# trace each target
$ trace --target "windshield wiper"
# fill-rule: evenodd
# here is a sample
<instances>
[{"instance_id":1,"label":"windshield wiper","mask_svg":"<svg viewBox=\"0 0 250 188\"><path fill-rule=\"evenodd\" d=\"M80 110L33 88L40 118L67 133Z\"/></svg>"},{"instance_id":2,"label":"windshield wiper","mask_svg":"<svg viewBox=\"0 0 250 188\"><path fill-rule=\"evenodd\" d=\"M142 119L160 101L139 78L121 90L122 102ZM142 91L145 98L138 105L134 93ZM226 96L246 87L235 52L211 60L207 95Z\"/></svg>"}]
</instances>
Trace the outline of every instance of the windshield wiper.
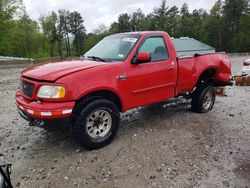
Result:
<instances>
[{"instance_id":1,"label":"windshield wiper","mask_svg":"<svg viewBox=\"0 0 250 188\"><path fill-rule=\"evenodd\" d=\"M98 60L103 62L107 62L107 60L105 60L99 57L95 56L87 56L87 58L92 58L90 59Z\"/></svg>"}]
</instances>

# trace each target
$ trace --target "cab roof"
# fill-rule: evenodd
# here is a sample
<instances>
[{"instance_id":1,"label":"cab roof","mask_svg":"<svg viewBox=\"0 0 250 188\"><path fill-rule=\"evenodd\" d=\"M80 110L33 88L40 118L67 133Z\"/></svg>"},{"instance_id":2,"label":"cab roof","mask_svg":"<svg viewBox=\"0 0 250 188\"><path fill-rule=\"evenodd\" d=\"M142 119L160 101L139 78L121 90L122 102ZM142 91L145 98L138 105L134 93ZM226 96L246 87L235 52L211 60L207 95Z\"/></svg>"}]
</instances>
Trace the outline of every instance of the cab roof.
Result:
<instances>
[{"instance_id":1,"label":"cab roof","mask_svg":"<svg viewBox=\"0 0 250 188\"><path fill-rule=\"evenodd\" d=\"M135 32L131 32L117 33L120 34L138 34L142 35L153 34L168 34L166 32L162 31L139 31Z\"/></svg>"}]
</instances>

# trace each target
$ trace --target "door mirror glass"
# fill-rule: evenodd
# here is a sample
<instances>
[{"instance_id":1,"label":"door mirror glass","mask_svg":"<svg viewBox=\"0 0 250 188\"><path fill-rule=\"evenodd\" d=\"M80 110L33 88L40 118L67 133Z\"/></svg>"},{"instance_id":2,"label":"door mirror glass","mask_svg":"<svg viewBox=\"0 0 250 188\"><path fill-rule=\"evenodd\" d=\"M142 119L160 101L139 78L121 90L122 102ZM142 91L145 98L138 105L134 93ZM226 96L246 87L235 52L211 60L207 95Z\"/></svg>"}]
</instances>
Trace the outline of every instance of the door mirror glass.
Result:
<instances>
[{"instance_id":1,"label":"door mirror glass","mask_svg":"<svg viewBox=\"0 0 250 188\"><path fill-rule=\"evenodd\" d=\"M151 56L149 52L139 52L137 56L137 61L138 63L149 62L151 60Z\"/></svg>"}]
</instances>

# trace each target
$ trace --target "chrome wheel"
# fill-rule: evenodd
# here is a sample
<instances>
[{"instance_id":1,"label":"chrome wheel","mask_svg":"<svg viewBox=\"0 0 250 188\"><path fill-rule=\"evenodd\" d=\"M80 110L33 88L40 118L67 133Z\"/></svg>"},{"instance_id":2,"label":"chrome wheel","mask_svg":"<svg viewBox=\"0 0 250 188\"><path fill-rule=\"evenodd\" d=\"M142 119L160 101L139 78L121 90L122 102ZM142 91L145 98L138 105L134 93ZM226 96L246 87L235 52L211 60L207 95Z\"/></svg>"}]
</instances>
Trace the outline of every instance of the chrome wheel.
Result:
<instances>
[{"instance_id":1,"label":"chrome wheel","mask_svg":"<svg viewBox=\"0 0 250 188\"><path fill-rule=\"evenodd\" d=\"M213 100L213 96L211 92L207 92L204 98L203 104L203 108L206 110L210 108L212 106Z\"/></svg>"},{"instance_id":2,"label":"chrome wheel","mask_svg":"<svg viewBox=\"0 0 250 188\"><path fill-rule=\"evenodd\" d=\"M87 121L86 130L89 136L92 138L96 139L101 137L105 137L109 132L111 128L112 122L111 113L106 110L98 110L93 112L88 116Z\"/></svg>"}]
</instances>

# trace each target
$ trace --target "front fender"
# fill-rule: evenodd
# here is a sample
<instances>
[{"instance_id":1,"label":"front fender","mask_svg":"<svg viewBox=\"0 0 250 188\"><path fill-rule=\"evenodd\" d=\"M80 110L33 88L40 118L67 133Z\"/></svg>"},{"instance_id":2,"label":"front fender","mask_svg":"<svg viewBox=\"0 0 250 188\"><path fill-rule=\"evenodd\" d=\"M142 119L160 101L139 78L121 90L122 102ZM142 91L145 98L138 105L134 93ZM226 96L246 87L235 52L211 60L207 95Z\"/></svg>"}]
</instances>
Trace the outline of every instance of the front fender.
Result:
<instances>
[{"instance_id":1,"label":"front fender","mask_svg":"<svg viewBox=\"0 0 250 188\"><path fill-rule=\"evenodd\" d=\"M114 88L109 86L95 86L85 89L84 90L84 91L80 93L76 96L76 100L80 100L84 98L86 96L92 93L100 91L108 91L113 93L120 99L122 111L126 111L129 107L129 99L127 95L122 94L122 92L117 89Z\"/></svg>"}]
</instances>

